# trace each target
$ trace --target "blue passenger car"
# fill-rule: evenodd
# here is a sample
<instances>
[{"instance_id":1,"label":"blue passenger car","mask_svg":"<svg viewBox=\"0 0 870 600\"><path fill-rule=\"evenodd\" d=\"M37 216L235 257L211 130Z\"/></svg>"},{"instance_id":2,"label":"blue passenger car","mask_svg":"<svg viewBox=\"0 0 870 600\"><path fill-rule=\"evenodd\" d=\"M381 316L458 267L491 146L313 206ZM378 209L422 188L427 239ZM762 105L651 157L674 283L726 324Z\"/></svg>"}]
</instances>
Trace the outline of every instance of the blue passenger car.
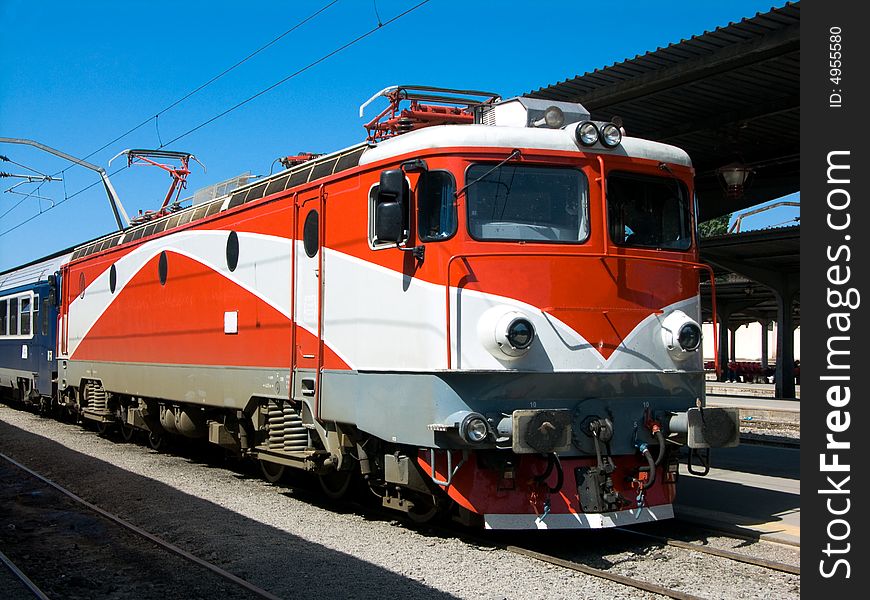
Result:
<instances>
[{"instance_id":1,"label":"blue passenger car","mask_svg":"<svg viewBox=\"0 0 870 600\"><path fill-rule=\"evenodd\" d=\"M56 350L58 305L60 283L58 273L61 265L68 261L71 255L68 250L0 274L0 395L36 404L53 397L57 374Z\"/></svg>"}]
</instances>

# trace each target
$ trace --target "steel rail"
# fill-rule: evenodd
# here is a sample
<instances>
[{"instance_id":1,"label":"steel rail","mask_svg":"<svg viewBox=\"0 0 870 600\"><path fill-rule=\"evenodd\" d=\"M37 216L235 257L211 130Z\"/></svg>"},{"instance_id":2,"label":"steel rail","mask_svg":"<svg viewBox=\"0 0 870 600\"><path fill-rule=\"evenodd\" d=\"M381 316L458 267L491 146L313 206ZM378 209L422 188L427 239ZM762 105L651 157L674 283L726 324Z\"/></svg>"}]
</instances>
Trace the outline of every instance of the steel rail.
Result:
<instances>
[{"instance_id":1,"label":"steel rail","mask_svg":"<svg viewBox=\"0 0 870 600\"><path fill-rule=\"evenodd\" d=\"M622 575L617 574L572 561L563 559L516 546L506 546L506 551L572 570L652 593L657 594L678 600L702 600L702 598L682 591Z\"/></svg>"},{"instance_id":2,"label":"steel rail","mask_svg":"<svg viewBox=\"0 0 870 600\"><path fill-rule=\"evenodd\" d=\"M189 561L208 570L225 579L263 598L270 600L282 600L277 596L266 591L215 565L197 557L190 553L87 501L60 485L52 481L0 452L0 457L80 504L136 534Z\"/></svg>"},{"instance_id":3,"label":"steel rail","mask_svg":"<svg viewBox=\"0 0 870 600\"><path fill-rule=\"evenodd\" d=\"M25 574L0 550L0 562L4 563L9 570L23 583L34 596L40 600L50 600L48 596Z\"/></svg>"},{"instance_id":4,"label":"steel rail","mask_svg":"<svg viewBox=\"0 0 870 600\"><path fill-rule=\"evenodd\" d=\"M621 528L615 528L616 531L641 537L649 538L666 545L714 556L790 574L800 575L800 567L780 562L751 556L727 550L705 546L698 544L638 531Z\"/></svg>"}]
</instances>

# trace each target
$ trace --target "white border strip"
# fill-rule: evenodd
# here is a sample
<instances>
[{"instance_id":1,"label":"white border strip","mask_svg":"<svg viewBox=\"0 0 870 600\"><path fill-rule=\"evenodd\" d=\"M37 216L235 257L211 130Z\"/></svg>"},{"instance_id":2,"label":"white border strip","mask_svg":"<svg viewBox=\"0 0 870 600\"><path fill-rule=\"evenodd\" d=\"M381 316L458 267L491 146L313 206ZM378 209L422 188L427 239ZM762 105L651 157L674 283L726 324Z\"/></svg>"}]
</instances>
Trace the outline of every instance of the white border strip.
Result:
<instances>
[{"instance_id":1,"label":"white border strip","mask_svg":"<svg viewBox=\"0 0 870 600\"><path fill-rule=\"evenodd\" d=\"M668 504L638 509L601 513L581 513L551 514L542 520L539 515L529 514L484 514L485 529L525 530L542 529L596 529L626 526L641 523L670 519L674 517L673 505Z\"/></svg>"}]
</instances>

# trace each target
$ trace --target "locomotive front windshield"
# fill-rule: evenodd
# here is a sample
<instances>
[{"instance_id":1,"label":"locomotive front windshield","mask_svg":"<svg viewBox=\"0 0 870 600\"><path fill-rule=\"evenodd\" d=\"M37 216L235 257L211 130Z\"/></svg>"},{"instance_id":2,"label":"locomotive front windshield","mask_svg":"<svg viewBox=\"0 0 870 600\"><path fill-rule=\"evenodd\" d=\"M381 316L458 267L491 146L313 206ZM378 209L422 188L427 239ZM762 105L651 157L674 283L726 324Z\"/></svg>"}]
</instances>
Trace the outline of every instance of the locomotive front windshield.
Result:
<instances>
[{"instance_id":1,"label":"locomotive front windshield","mask_svg":"<svg viewBox=\"0 0 870 600\"><path fill-rule=\"evenodd\" d=\"M474 239L491 240L572 243L585 241L588 236L588 183L584 174L578 169L507 165L496 167L484 164L470 166L466 175L469 232Z\"/></svg>"},{"instance_id":2,"label":"locomotive front windshield","mask_svg":"<svg viewBox=\"0 0 870 600\"><path fill-rule=\"evenodd\" d=\"M607 189L608 219L611 239L619 246L642 247L676 250L688 250L691 245L691 225L688 194L685 185L674 177L661 177L622 172L611 172L607 178Z\"/></svg>"}]
</instances>

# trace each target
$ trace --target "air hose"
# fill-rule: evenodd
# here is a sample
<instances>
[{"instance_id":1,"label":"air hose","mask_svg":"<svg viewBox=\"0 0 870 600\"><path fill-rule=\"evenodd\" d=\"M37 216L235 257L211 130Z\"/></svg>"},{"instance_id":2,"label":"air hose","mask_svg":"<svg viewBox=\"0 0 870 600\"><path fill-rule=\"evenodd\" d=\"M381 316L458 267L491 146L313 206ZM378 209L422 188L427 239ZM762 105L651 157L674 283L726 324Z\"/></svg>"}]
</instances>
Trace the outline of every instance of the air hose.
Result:
<instances>
[{"instance_id":1,"label":"air hose","mask_svg":"<svg viewBox=\"0 0 870 600\"><path fill-rule=\"evenodd\" d=\"M548 454L548 463L547 468L543 474L535 477L535 481L540 484L544 484L551 474L555 466L557 473L557 481L555 487L551 488L548 488L549 493L554 494L558 493L562 489L564 481L564 476L562 466L557 454L555 453Z\"/></svg>"},{"instance_id":2,"label":"air hose","mask_svg":"<svg viewBox=\"0 0 870 600\"><path fill-rule=\"evenodd\" d=\"M643 490L647 490L654 484L656 477L656 461L653 457L646 443L641 442L637 446L637 448L647 460L649 476L647 480L642 483L643 487ZM663 454L662 450L659 454Z\"/></svg>"}]
</instances>

